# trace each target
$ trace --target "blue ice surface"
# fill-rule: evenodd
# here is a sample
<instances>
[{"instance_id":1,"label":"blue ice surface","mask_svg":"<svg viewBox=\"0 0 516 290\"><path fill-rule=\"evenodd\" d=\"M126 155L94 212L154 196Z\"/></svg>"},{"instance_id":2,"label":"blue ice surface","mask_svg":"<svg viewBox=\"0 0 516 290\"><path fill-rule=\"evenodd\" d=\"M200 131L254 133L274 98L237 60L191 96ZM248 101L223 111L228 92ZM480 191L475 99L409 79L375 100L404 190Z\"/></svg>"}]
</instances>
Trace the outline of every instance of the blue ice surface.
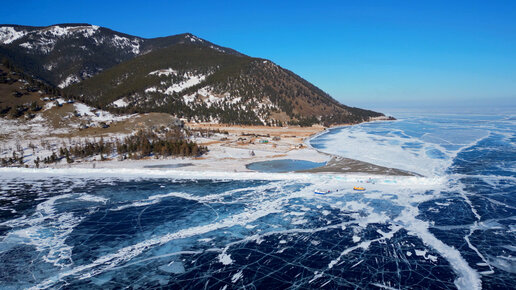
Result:
<instances>
[{"instance_id":1,"label":"blue ice surface","mask_svg":"<svg viewBox=\"0 0 516 290\"><path fill-rule=\"evenodd\" d=\"M419 192L418 186L409 193L419 198L404 204L402 190L412 190L402 181L394 178L381 181L396 190L374 189L362 194L331 193L321 196L313 194L313 188L325 187L316 181L304 182L285 180L278 181L151 178L128 179L52 177L32 180L0 177L0 288L12 289L29 288L49 280L48 288L97 289L132 288L260 288L397 288L453 289L458 276L447 255L441 254L412 232L406 230L402 214L408 210L418 213L415 218L428 224L428 231L445 245L456 249L471 269L478 272L484 289L513 289L516 279L514 260L516 253L516 169L515 120L501 116L448 116L413 116L397 122L376 122L355 127L379 139L410 136L411 140L395 145L426 153L429 148L444 148L444 150L427 152L434 158L441 158L451 150L457 153L446 172L445 183ZM278 162L254 164L265 170L300 170L323 165L299 160L283 160ZM362 247L359 243L380 239L383 233L390 233L394 224L402 227L392 237ZM324 134L311 141L322 148L330 135ZM141 251L130 251L135 245L142 245ZM337 134L346 130L332 129L330 134ZM374 218L386 215L387 223ZM332 268L328 266L346 253ZM364 223L369 217L376 221Z\"/></svg>"},{"instance_id":2,"label":"blue ice surface","mask_svg":"<svg viewBox=\"0 0 516 290\"><path fill-rule=\"evenodd\" d=\"M280 160L275 160L256 162L245 165L248 169L261 172L276 173L289 172L296 171L307 170L323 166L327 163L323 162L320 163L303 160L282 159Z\"/></svg>"}]
</instances>

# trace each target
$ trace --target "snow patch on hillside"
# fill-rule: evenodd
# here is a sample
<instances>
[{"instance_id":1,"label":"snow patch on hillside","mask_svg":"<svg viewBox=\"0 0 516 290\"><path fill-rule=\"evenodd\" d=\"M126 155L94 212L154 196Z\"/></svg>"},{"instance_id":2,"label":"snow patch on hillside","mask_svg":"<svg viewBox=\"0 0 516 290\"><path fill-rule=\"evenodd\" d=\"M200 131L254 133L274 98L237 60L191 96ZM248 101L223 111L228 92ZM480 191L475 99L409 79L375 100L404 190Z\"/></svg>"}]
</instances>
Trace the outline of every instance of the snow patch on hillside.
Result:
<instances>
[{"instance_id":1,"label":"snow patch on hillside","mask_svg":"<svg viewBox=\"0 0 516 290\"><path fill-rule=\"evenodd\" d=\"M133 54L139 54L140 52L140 39L136 38L130 39L125 37L117 36L119 35L114 35L112 42L114 45L123 48L130 48Z\"/></svg>"},{"instance_id":2,"label":"snow patch on hillside","mask_svg":"<svg viewBox=\"0 0 516 290\"><path fill-rule=\"evenodd\" d=\"M120 99L115 101L112 104L116 106L117 107L126 107L130 104L123 98Z\"/></svg>"},{"instance_id":3,"label":"snow patch on hillside","mask_svg":"<svg viewBox=\"0 0 516 290\"><path fill-rule=\"evenodd\" d=\"M133 115L123 116L117 116L106 111L100 110L98 110L85 104L76 102L74 105L75 109L81 116L88 117L91 121L100 122L121 121L126 119L132 116Z\"/></svg>"},{"instance_id":4,"label":"snow patch on hillside","mask_svg":"<svg viewBox=\"0 0 516 290\"><path fill-rule=\"evenodd\" d=\"M0 27L0 43L4 44L8 44L26 35L28 32L22 30L18 31L16 30L12 27Z\"/></svg>"},{"instance_id":5,"label":"snow patch on hillside","mask_svg":"<svg viewBox=\"0 0 516 290\"><path fill-rule=\"evenodd\" d=\"M184 95L183 98L183 100L185 104L189 104L194 102L196 98L196 94L198 93L194 93L189 95Z\"/></svg>"},{"instance_id":6,"label":"snow patch on hillside","mask_svg":"<svg viewBox=\"0 0 516 290\"><path fill-rule=\"evenodd\" d=\"M220 52L226 52L224 50L220 48L213 45L208 46L212 49L213 49Z\"/></svg>"},{"instance_id":7,"label":"snow patch on hillside","mask_svg":"<svg viewBox=\"0 0 516 290\"><path fill-rule=\"evenodd\" d=\"M53 50L55 43L55 41L44 38L41 39L32 43L28 42L24 42L18 46L23 47L29 50L38 50L46 54Z\"/></svg>"},{"instance_id":8,"label":"snow patch on hillside","mask_svg":"<svg viewBox=\"0 0 516 290\"><path fill-rule=\"evenodd\" d=\"M64 88L74 83L76 83L80 81L80 79L75 75L70 75L57 86L60 88Z\"/></svg>"},{"instance_id":9,"label":"snow patch on hillside","mask_svg":"<svg viewBox=\"0 0 516 290\"><path fill-rule=\"evenodd\" d=\"M174 84L166 89L164 93L167 94L171 95L175 92L179 92L183 90L196 85L200 83L206 79L206 75L201 74L197 75L195 74L185 73L184 76L186 80L183 81L178 83Z\"/></svg>"},{"instance_id":10,"label":"snow patch on hillside","mask_svg":"<svg viewBox=\"0 0 516 290\"><path fill-rule=\"evenodd\" d=\"M186 38L188 40L191 42L202 42L200 43L204 42L203 40L193 35L187 35Z\"/></svg>"},{"instance_id":11,"label":"snow patch on hillside","mask_svg":"<svg viewBox=\"0 0 516 290\"><path fill-rule=\"evenodd\" d=\"M183 95L183 101L187 104L193 103L197 100L200 102L204 103L207 107L211 107L212 105L225 103L228 104L236 104L241 101L242 97L235 97L228 93L220 94L214 93L214 88L210 86L206 86L189 95Z\"/></svg>"},{"instance_id":12,"label":"snow patch on hillside","mask_svg":"<svg viewBox=\"0 0 516 290\"><path fill-rule=\"evenodd\" d=\"M177 71L171 68L167 68L169 69L162 69L150 72L148 75L166 76L175 75L178 73Z\"/></svg>"}]
</instances>

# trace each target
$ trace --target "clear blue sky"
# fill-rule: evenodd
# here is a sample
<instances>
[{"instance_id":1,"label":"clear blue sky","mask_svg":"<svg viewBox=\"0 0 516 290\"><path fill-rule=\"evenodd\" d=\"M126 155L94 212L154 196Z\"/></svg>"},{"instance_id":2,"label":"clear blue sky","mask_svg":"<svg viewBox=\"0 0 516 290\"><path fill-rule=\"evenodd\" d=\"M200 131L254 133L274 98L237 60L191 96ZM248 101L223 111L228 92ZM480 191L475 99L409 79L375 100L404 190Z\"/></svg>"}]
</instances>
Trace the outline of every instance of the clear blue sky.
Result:
<instances>
[{"instance_id":1,"label":"clear blue sky","mask_svg":"<svg viewBox=\"0 0 516 290\"><path fill-rule=\"evenodd\" d=\"M0 23L31 25L48 25L57 23L84 22L103 26L122 32L147 38L189 32L220 45L227 46L251 56L266 58L298 74L321 88L343 103L351 105L383 107L451 105L486 105L495 104L516 105L516 1L247 1L105 1L3 1Z\"/></svg>"}]
</instances>

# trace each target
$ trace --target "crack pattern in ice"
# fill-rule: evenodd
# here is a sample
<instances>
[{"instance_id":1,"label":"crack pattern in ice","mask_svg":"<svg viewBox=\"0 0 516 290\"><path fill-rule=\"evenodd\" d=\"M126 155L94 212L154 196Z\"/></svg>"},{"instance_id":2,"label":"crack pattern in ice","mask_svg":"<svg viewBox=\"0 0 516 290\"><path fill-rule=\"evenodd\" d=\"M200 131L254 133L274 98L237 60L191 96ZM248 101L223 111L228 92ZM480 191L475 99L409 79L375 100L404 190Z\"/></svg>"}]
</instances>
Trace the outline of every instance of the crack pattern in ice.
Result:
<instances>
[{"instance_id":1,"label":"crack pattern in ice","mask_svg":"<svg viewBox=\"0 0 516 290\"><path fill-rule=\"evenodd\" d=\"M190 172L176 170L104 169L69 169L63 170L1 169L0 210L0 280L5 287L18 288L100 287L169 288L268 288L437 288L452 289L510 288L514 279L514 254L516 250L516 210L512 203L516 180L513 168L503 164L516 156L514 122L501 119L495 133L477 124L475 116L471 121L478 130L487 130L489 134L474 134L459 147L449 137L435 136L431 140L440 146L453 146L446 149L448 169L443 172L440 155L430 155L440 160L428 164L437 166L428 177L406 177L351 175ZM402 123L398 124L411 144L409 151L415 152L414 138L429 140L429 135L411 136ZM371 126L367 134L391 135L392 131L380 133L383 125ZM367 188L366 192L358 193L351 189L358 184ZM316 188L328 191L325 195L314 195ZM336 141L324 134L317 138Z\"/></svg>"}]
</instances>

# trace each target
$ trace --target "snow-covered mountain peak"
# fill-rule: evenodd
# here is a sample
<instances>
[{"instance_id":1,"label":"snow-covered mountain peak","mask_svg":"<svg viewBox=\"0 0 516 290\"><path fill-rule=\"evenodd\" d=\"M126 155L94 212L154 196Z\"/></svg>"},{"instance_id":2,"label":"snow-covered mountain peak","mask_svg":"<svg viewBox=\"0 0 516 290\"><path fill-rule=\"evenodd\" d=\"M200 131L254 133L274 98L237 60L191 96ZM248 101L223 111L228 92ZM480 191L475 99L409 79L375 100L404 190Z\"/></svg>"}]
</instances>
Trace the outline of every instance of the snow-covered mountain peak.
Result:
<instances>
[{"instance_id":1,"label":"snow-covered mountain peak","mask_svg":"<svg viewBox=\"0 0 516 290\"><path fill-rule=\"evenodd\" d=\"M98 31L100 27L95 25L54 25L37 29L29 27L22 27L14 25L12 26L4 26L0 27L0 43L4 44L9 44L27 35L30 39L32 39L43 37L47 38L52 37L52 38L56 37L61 38L73 36L80 34L84 37L90 37Z\"/></svg>"},{"instance_id":2,"label":"snow-covered mountain peak","mask_svg":"<svg viewBox=\"0 0 516 290\"><path fill-rule=\"evenodd\" d=\"M6 54L1 56L8 58L17 66L31 74L59 88L69 87L71 84L82 81L120 63L139 56L147 54L153 51L178 45L196 46L200 48L209 47L222 53L241 56L241 54L231 49L215 45L190 33L186 33L149 39L114 31L108 28L82 23L63 23L43 27L14 25L0 25L0 47ZM168 75L172 77L172 71L165 71L156 74L157 76ZM187 79L190 77L177 76L178 82L181 77Z\"/></svg>"},{"instance_id":3,"label":"snow-covered mountain peak","mask_svg":"<svg viewBox=\"0 0 516 290\"><path fill-rule=\"evenodd\" d=\"M22 29L16 29L15 27L9 26L2 26L4 27L0 27L0 43L4 44L8 44L26 35L28 32Z\"/></svg>"},{"instance_id":4,"label":"snow-covered mountain peak","mask_svg":"<svg viewBox=\"0 0 516 290\"><path fill-rule=\"evenodd\" d=\"M101 27L94 25L73 26L59 25L53 25L55 26L50 26L42 29L36 32L41 35L49 36L62 37L68 37L74 35L81 34L85 37L91 37Z\"/></svg>"},{"instance_id":5,"label":"snow-covered mountain peak","mask_svg":"<svg viewBox=\"0 0 516 290\"><path fill-rule=\"evenodd\" d=\"M188 34L185 36L186 40L187 40L193 43L197 42L202 43L205 41L199 38L194 35L190 34Z\"/></svg>"}]
</instances>

